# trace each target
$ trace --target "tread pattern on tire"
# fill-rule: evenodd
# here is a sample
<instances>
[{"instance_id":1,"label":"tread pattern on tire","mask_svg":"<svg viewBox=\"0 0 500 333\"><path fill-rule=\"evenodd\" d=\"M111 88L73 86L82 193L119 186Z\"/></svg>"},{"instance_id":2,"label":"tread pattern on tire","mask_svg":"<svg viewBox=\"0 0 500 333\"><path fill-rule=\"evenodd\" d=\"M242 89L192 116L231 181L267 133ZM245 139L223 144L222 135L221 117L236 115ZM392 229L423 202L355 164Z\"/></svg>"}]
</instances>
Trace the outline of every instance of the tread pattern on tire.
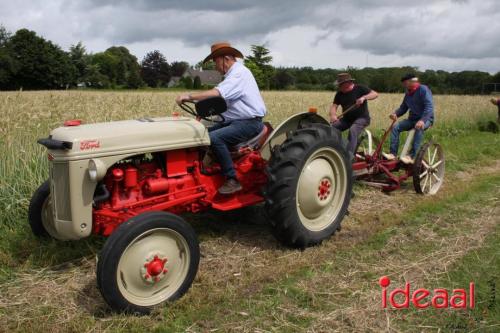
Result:
<instances>
[{"instance_id":1,"label":"tread pattern on tire","mask_svg":"<svg viewBox=\"0 0 500 333\"><path fill-rule=\"evenodd\" d=\"M116 272L121 255L131 241L144 232L153 228L171 228L185 237L190 250L190 264L187 275L181 286L167 301L173 301L183 296L190 287L197 273L200 257L200 253L199 244L195 232L190 225L179 216L171 213L160 211L153 211L144 213L134 217L123 223L115 230L107 240L100 252L96 271L98 288L105 301L113 310L122 311L129 313L148 314L155 306L149 307L136 305L129 302L125 299L119 290L116 280Z\"/></svg>"},{"instance_id":2,"label":"tread pattern on tire","mask_svg":"<svg viewBox=\"0 0 500 333\"><path fill-rule=\"evenodd\" d=\"M43 225L42 218L42 209L43 205L47 199L50 194L50 184L49 180L47 180L39 186L32 196L29 207L28 212L28 220L33 234L37 237L49 237L48 233Z\"/></svg>"},{"instance_id":3,"label":"tread pattern on tire","mask_svg":"<svg viewBox=\"0 0 500 333\"><path fill-rule=\"evenodd\" d=\"M340 224L346 213L351 196L353 178L352 173L352 155L346 149L347 143L343 140L340 132L328 125L322 124L315 124L295 131L279 146L275 148L267 168L268 178L268 183L265 190L266 204L265 204L271 227L271 231L277 239L285 245L294 248L304 248L318 244L335 233L340 228ZM347 172L347 189L341 210L332 225L323 230L316 232L306 229L301 223L297 212L296 201L296 189L300 173L307 159L320 147L326 145L333 147L343 156Z\"/></svg>"}]
</instances>

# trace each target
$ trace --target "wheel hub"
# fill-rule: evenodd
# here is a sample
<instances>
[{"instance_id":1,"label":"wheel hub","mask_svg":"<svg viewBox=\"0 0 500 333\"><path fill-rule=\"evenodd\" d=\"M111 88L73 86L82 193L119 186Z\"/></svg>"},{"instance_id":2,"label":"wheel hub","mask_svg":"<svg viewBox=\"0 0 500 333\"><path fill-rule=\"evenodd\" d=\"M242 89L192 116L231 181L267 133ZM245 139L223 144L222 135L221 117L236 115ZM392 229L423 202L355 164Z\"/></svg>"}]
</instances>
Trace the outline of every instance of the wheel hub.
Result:
<instances>
[{"instance_id":1,"label":"wheel hub","mask_svg":"<svg viewBox=\"0 0 500 333\"><path fill-rule=\"evenodd\" d=\"M141 274L144 280L149 283L154 283L160 281L164 277L168 270L165 266L166 262L168 261L166 257L159 255L154 255L153 257L149 257L145 262L141 270Z\"/></svg>"},{"instance_id":2,"label":"wheel hub","mask_svg":"<svg viewBox=\"0 0 500 333\"><path fill-rule=\"evenodd\" d=\"M323 178L320 182L318 187L318 191L317 195L320 200L322 201L327 199L330 194L330 190L331 184L330 180L326 178Z\"/></svg>"}]
</instances>

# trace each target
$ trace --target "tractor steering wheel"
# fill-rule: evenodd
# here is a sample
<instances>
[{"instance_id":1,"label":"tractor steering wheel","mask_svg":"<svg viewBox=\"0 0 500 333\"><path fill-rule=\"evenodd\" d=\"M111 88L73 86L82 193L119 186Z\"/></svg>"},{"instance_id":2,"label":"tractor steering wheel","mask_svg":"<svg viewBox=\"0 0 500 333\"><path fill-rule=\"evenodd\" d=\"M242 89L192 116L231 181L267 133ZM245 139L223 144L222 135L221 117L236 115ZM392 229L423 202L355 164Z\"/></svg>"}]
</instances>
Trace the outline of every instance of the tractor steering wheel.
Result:
<instances>
[{"instance_id":1,"label":"tractor steering wheel","mask_svg":"<svg viewBox=\"0 0 500 333\"><path fill-rule=\"evenodd\" d=\"M207 121L218 123L224 122L225 118L221 114L228 109L225 100L221 97L211 97L198 102L186 101L182 102L179 106L185 111L198 119L203 119ZM215 120L208 117L220 116L222 120ZM196 107L194 108L190 105L188 104L192 104Z\"/></svg>"}]
</instances>

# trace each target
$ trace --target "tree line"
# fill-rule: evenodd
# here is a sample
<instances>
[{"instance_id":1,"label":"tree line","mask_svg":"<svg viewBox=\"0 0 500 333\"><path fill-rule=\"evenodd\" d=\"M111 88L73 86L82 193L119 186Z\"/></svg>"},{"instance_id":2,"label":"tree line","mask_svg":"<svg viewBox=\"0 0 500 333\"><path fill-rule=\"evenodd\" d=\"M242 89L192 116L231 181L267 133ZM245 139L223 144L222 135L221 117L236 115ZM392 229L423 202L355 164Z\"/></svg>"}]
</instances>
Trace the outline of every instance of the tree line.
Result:
<instances>
[{"instance_id":1,"label":"tree line","mask_svg":"<svg viewBox=\"0 0 500 333\"><path fill-rule=\"evenodd\" d=\"M190 65L183 61L168 62L165 56L157 50L151 51L140 61L124 46L112 46L102 52L88 53L81 42L71 46L67 51L50 41L27 29L21 29L12 34L0 25L0 90L37 89L64 89L82 87L115 89L120 88L135 89L145 87L159 88L169 86L172 77L182 77ZM260 89L285 90L335 90L334 82L339 72L349 72L360 83L380 92L402 92L400 78L405 74L410 72L414 73L437 94L478 94L491 92L494 86L488 83L500 82L500 72L493 75L487 72L474 71L449 72L441 70L430 70L420 71L415 67L359 68L350 67L343 69L300 67L272 67L272 57L268 48L263 45L252 45L251 54L244 59L244 63L252 71ZM176 85L191 89L203 88L199 77L192 78L187 76L177 81ZM191 67L197 69L214 70L213 63L204 64L200 62Z\"/></svg>"}]
</instances>

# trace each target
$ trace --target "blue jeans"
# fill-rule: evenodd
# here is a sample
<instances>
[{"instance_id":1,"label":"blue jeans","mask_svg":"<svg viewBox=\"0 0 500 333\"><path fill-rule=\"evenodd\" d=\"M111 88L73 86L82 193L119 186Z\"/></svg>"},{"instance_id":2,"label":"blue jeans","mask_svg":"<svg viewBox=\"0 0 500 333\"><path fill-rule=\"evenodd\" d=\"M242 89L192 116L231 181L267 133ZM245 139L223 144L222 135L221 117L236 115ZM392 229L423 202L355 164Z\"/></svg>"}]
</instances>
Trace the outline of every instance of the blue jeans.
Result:
<instances>
[{"instance_id":1,"label":"blue jeans","mask_svg":"<svg viewBox=\"0 0 500 333\"><path fill-rule=\"evenodd\" d=\"M358 143L358 139L363 130L370 124L370 119L363 118L359 118L351 123L341 119L331 125L341 131L345 131L345 130L349 129L347 150L354 154L355 154Z\"/></svg>"},{"instance_id":2,"label":"blue jeans","mask_svg":"<svg viewBox=\"0 0 500 333\"><path fill-rule=\"evenodd\" d=\"M400 133L404 131L408 131L415 128L415 126L418 121L409 120L408 118L397 123L393 128L391 133L390 148L390 153L396 156L398 151L399 145L399 139ZM410 152L411 157L414 158L420 146L423 139L424 130L426 130L433 123L429 120L424 123L424 129L415 130L413 142Z\"/></svg>"},{"instance_id":3,"label":"blue jeans","mask_svg":"<svg viewBox=\"0 0 500 333\"><path fill-rule=\"evenodd\" d=\"M227 177L236 179L236 175L229 149L230 147L251 139L259 134L262 130L264 126L260 118L253 118L255 119L235 120L229 120L222 123L218 123L209 128L209 135L211 144L211 148L221 166L223 175Z\"/></svg>"}]
</instances>

